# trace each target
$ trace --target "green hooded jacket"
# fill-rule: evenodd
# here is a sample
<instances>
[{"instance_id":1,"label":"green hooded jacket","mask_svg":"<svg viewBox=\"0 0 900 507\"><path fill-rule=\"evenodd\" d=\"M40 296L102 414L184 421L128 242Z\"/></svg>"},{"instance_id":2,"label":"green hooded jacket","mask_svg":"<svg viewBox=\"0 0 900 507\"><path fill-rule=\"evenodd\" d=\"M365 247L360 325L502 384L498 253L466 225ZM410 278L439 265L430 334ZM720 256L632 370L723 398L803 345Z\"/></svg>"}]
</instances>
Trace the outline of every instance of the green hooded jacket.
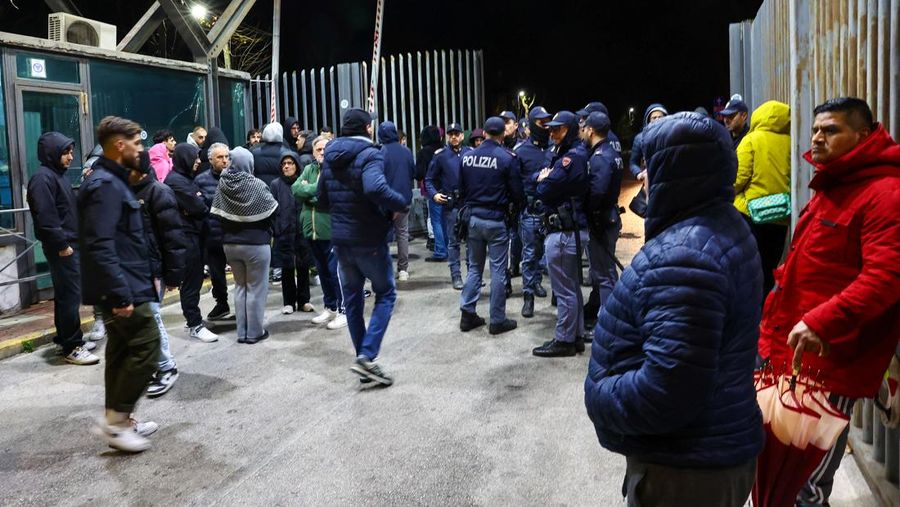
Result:
<instances>
[{"instance_id":1,"label":"green hooded jacket","mask_svg":"<svg viewBox=\"0 0 900 507\"><path fill-rule=\"evenodd\" d=\"M302 208L299 213L299 217L304 236L312 240L331 240L331 217L327 210L320 210L317 205L317 195L318 179L320 172L320 166L316 161L305 167L301 174L292 186L292 192L298 202L302 204Z\"/></svg>"}]
</instances>

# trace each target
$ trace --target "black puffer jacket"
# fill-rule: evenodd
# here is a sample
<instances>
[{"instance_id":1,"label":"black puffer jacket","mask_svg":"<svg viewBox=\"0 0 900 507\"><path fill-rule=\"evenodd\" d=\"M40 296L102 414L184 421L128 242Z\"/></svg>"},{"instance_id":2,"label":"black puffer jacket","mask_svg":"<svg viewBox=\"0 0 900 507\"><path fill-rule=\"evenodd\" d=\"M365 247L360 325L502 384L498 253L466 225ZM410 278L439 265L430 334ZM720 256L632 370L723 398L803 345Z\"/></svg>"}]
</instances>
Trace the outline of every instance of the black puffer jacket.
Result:
<instances>
[{"instance_id":1,"label":"black puffer jacket","mask_svg":"<svg viewBox=\"0 0 900 507\"><path fill-rule=\"evenodd\" d=\"M218 185L221 174L216 172L211 168L197 175L195 180L202 193L207 207L211 207ZM223 243L223 233L221 223L218 217L211 214L207 214L205 228L205 240L208 245L219 245Z\"/></svg>"},{"instance_id":2,"label":"black puffer jacket","mask_svg":"<svg viewBox=\"0 0 900 507\"><path fill-rule=\"evenodd\" d=\"M273 232L276 242L292 241L298 231L299 213L298 204L292 192L292 186L299 175L299 156L296 152L285 149L281 157L289 157L297 164L298 171L292 178L288 178L283 175L273 180L269 185L270 191L278 203L278 207L272 217Z\"/></svg>"},{"instance_id":3,"label":"black puffer jacket","mask_svg":"<svg viewBox=\"0 0 900 507\"><path fill-rule=\"evenodd\" d=\"M150 259L140 204L127 184L128 170L114 161L101 157L93 165L93 171L85 180L78 194L79 226L79 241L81 256L82 299L85 305L99 305L106 308L119 308L159 300L152 280Z\"/></svg>"},{"instance_id":4,"label":"black puffer jacket","mask_svg":"<svg viewBox=\"0 0 900 507\"><path fill-rule=\"evenodd\" d=\"M183 226L174 192L171 188L157 181L149 174L132 188L141 205L144 227L149 249L152 276L156 279L162 279L165 285L171 287L180 286L184 276L185 262L187 243L183 233Z\"/></svg>"},{"instance_id":5,"label":"black puffer jacket","mask_svg":"<svg viewBox=\"0 0 900 507\"><path fill-rule=\"evenodd\" d=\"M58 132L47 132L38 139L38 156L41 166L28 182L27 191L27 200L34 223L35 236L40 240L47 251L60 252L69 247L76 247L78 236L78 221L76 195L71 184L65 177L66 168L60 165L61 156L67 148L74 145L73 140Z\"/></svg>"},{"instance_id":6,"label":"black puffer jacket","mask_svg":"<svg viewBox=\"0 0 900 507\"><path fill-rule=\"evenodd\" d=\"M184 234L200 235L203 231L206 217L209 211L209 205L205 200L201 190L194 180L193 166L198 154L198 148L188 143L181 143L175 146L173 158L173 171L166 176L164 183L173 190L182 221Z\"/></svg>"},{"instance_id":7,"label":"black puffer jacket","mask_svg":"<svg viewBox=\"0 0 900 507\"><path fill-rule=\"evenodd\" d=\"M276 123L267 124L263 130L261 143L254 148L251 152L254 160L254 176L260 179L268 186L270 183L281 175L280 163L282 152L285 148L283 141L283 130L280 124Z\"/></svg>"}]
</instances>

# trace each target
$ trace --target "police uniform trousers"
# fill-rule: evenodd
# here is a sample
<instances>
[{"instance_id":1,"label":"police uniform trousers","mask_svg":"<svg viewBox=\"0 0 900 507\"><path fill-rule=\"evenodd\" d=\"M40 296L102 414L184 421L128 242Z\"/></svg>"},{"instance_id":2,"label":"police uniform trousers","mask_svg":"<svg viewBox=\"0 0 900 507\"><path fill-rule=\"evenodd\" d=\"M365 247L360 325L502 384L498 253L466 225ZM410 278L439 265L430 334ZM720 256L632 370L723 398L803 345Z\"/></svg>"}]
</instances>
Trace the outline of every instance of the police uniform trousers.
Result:
<instances>
[{"instance_id":1,"label":"police uniform trousers","mask_svg":"<svg viewBox=\"0 0 900 507\"><path fill-rule=\"evenodd\" d=\"M541 260L544 255L544 235L541 231L541 225L542 215L532 214L526 210L521 213L518 226L522 247L522 276L523 292L533 294L536 287L542 283L542 273Z\"/></svg>"},{"instance_id":2,"label":"police uniform trousers","mask_svg":"<svg viewBox=\"0 0 900 507\"><path fill-rule=\"evenodd\" d=\"M506 319L506 297L505 288L507 277L508 247L509 241L508 228L503 220L488 220L473 216L469 220L467 244L467 259L468 263L467 278L460 299L460 306L463 311L474 313L481 291L481 284L485 260L489 256L491 273L490 308L490 324L502 324Z\"/></svg>"},{"instance_id":3,"label":"police uniform trousers","mask_svg":"<svg viewBox=\"0 0 900 507\"><path fill-rule=\"evenodd\" d=\"M590 267L590 276L592 288L592 295L597 294L600 300L594 304L600 308L605 304L619 277L618 269L614 258L618 236L621 229L621 220L617 217L615 223L607 224L599 234L591 232L588 247L588 251ZM594 320L598 315L591 315L588 320Z\"/></svg>"},{"instance_id":4,"label":"police uniform trousers","mask_svg":"<svg viewBox=\"0 0 900 507\"><path fill-rule=\"evenodd\" d=\"M550 232L545 239L545 250L551 286L557 298L557 322L555 334L555 339L560 342L573 343L582 335L584 327L583 298L580 285L579 274L581 267L576 242L575 231ZM580 230L581 244L586 244L588 240L587 230Z\"/></svg>"},{"instance_id":5,"label":"police uniform trousers","mask_svg":"<svg viewBox=\"0 0 900 507\"><path fill-rule=\"evenodd\" d=\"M442 224L443 234L445 241L448 263L451 275L451 279L461 275L460 264L460 243L455 233L455 227L459 209L444 205L442 211Z\"/></svg>"}]
</instances>

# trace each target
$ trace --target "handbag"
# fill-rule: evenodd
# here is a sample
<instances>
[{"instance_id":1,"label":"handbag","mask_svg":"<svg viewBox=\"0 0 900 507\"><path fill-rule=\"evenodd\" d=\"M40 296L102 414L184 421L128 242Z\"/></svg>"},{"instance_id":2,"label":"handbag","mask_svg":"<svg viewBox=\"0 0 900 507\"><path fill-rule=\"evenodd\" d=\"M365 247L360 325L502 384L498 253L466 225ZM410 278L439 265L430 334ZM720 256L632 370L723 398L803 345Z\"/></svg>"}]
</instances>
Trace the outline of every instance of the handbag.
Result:
<instances>
[{"instance_id":1,"label":"handbag","mask_svg":"<svg viewBox=\"0 0 900 507\"><path fill-rule=\"evenodd\" d=\"M748 209L751 220L755 224L765 224L779 221L791 216L791 197L789 193L779 193L761 197L748 201Z\"/></svg>"}]
</instances>

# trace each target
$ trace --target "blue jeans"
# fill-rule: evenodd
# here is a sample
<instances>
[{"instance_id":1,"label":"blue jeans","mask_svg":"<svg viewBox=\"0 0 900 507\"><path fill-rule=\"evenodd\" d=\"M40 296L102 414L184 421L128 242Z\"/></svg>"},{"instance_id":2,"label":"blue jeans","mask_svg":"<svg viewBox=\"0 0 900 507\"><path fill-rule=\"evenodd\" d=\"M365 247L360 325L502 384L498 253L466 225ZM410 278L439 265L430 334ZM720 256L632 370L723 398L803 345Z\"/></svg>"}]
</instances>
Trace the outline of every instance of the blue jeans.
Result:
<instances>
[{"instance_id":1,"label":"blue jeans","mask_svg":"<svg viewBox=\"0 0 900 507\"><path fill-rule=\"evenodd\" d=\"M370 360L375 360L379 353L382 341L388 326L396 299L392 262L387 243L376 246L349 246L337 245L333 247L338 260L338 271L344 298L348 327L357 357L362 356ZM375 298L375 303L367 330L364 318L364 284L366 279L370 279Z\"/></svg>"},{"instance_id":2,"label":"blue jeans","mask_svg":"<svg viewBox=\"0 0 900 507\"><path fill-rule=\"evenodd\" d=\"M433 230L434 240L434 247L433 256L439 258L447 258L446 241L442 221L442 214L443 206L436 203L431 199L428 200L429 218Z\"/></svg>"},{"instance_id":3,"label":"blue jeans","mask_svg":"<svg viewBox=\"0 0 900 507\"><path fill-rule=\"evenodd\" d=\"M161 288L158 294L158 302L149 302L151 311L158 327L160 336L160 350L158 370L162 372L176 368L176 364L170 350L169 337L160 313L161 303L164 297L166 287L162 285L162 281L156 281L160 284Z\"/></svg>"},{"instance_id":4,"label":"blue jeans","mask_svg":"<svg viewBox=\"0 0 900 507\"><path fill-rule=\"evenodd\" d=\"M579 273L581 267L577 250L574 231L548 233L545 244L551 286L557 297L557 321L555 339L561 342L573 343L576 339L582 335L584 326L583 301L579 279ZM580 231L582 245L588 241L587 231Z\"/></svg>"},{"instance_id":5,"label":"blue jeans","mask_svg":"<svg viewBox=\"0 0 900 507\"><path fill-rule=\"evenodd\" d=\"M344 313L343 300L337 272L337 258L333 251L330 240L309 240L310 245L320 282L323 295L323 304L328 310Z\"/></svg>"},{"instance_id":6,"label":"blue jeans","mask_svg":"<svg viewBox=\"0 0 900 507\"><path fill-rule=\"evenodd\" d=\"M536 287L542 283L542 270L541 261L544 254L544 236L541 231L541 215L533 215L524 210L519 217L519 233L521 237L522 251L522 261L523 293L533 294Z\"/></svg>"},{"instance_id":7,"label":"blue jeans","mask_svg":"<svg viewBox=\"0 0 900 507\"><path fill-rule=\"evenodd\" d=\"M474 313L480 296L482 276L487 254L490 258L491 276L490 307L490 324L502 324L506 319L506 296L505 289L507 270L509 237L506 225L503 221L485 220L474 216L470 218L467 245L468 268L466 281L460 299L460 306L462 310Z\"/></svg>"},{"instance_id":8,"label":"blue jeans","mask_svg":"<svg viewBox=\"0 0 900 507\"><path fill-rule=\"evenodd\" d=\"M588 250L590 265L590 276L593 290L599 295L600 307L604 306L619 277L618 269L612 256L615 255L616 244L621 226L621 220L616 223L608 224L602 232L602 237L591 233L588 245Z\"/></svg>"},{"instance_id":9,"label":"blue jeans","mask_svg":"<svg viewBox=\"0 0 900 507\"><path fill-rule=\"evenodd\" d=\"M458 209L443 207L442 214L442 223L451 278L461 276L460 267L460 244L454 231L458 213Z\"/></svg>"}]
</instances>

